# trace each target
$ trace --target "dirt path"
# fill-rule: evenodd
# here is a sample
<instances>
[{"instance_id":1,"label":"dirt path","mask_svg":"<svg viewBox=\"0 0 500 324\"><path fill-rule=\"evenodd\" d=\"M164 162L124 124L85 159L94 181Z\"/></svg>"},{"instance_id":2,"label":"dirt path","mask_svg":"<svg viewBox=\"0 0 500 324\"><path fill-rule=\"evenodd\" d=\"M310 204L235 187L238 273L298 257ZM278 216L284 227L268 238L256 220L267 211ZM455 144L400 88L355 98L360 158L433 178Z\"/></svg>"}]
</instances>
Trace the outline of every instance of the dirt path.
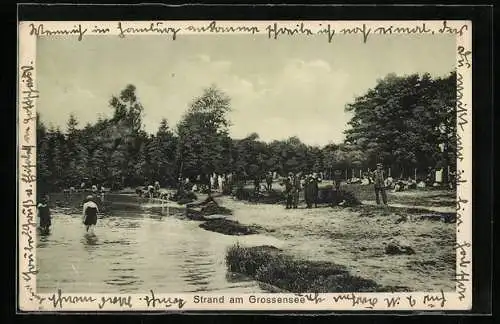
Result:
<instances>
[{"instance_id":1,"label":"dirt path","mask_svg":"<svg viewBox=\"0 0 500 324\"><path fill-rule=\"evenodd\" d=\"M233 215L227 218L239 221L243 224L261 226L270 235L284 241L286 251L304 259L328 261L347 266L353 274L374 280L381 285L407 287L413 291L437 291L441 289L445 291L453 290L456 264L454 245L455 241L455 225L436 221L414 221L396 222L402 215L398 213L379 211L368 216L357 210L346 208L324 208L287 210L281 205L253 204L234 200L227 197L218 197L217 201L224 206L233 210ZM404 242L413 248L416 253L412 255L385 255L385 244L393 239Z\"/></svg>"}]
</instances>

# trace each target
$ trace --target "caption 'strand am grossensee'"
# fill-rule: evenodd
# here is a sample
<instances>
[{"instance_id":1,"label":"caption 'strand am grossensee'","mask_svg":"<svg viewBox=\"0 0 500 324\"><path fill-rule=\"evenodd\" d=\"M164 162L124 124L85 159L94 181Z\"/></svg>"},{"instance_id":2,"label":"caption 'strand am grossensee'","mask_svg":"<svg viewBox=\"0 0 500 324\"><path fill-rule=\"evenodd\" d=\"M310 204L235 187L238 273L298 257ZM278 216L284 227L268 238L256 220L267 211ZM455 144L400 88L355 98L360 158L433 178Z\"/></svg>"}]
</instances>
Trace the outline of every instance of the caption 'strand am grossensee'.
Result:
<instances>
[{"instance_id":1,"label":"caption 'strand am grossensee'","mask_svg":"<svg viewBox=\"0 0 500 324\"><path fill-rule=\"evenodd\" d=\"M18 271L18 303L20 311L130 311L247 310L424 310L467 310L472 306L472 163L472 89L472 24L467 21L278 21L251 22L247 21L220 22L210 21L151 21L133 22L129 21L113 22L87 21L66 22L48 21L21 21L19 25L18 44L19 54L18 77ZM217 34L266 35L272 42L287 37L309 37L315 35L323 35L326 41L335 47L335 37L342 36L357 38L360 42L369 43L372 37L400 34L430 37L440 34L451 34L456 37L458 158L457 165L457 197L456 292L372 293L246 294L173 294L168 292L151 290L131 295L109 294L84 294L66 293L60 290L42 294L36 291L37 266L36 261L36 119L37 99L44 94L38 92L36 80L36 47L37 37L50 36L68 36L68 41L85 41L86 37L109 35L123 38L134 35L162 35L172 41L191 34L210 35Z\"/></svg>"}]
</instances>

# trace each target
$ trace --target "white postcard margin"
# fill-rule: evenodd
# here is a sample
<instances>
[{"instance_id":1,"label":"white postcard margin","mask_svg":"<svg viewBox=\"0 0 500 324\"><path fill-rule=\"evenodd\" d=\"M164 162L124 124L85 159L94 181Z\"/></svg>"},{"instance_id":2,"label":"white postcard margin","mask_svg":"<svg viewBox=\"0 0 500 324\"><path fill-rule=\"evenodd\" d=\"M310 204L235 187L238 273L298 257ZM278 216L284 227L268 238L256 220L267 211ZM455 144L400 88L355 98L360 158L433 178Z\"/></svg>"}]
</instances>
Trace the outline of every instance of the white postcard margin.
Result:
<instances>
[{"instance_id":1,"label":"white postcard margin","mask_svg":"<svg viewBox=\"0 0 500 324\"><path fill-rule=\"evenodd\" d=\"M287 311L389 310L394 311L467 310L472 308L472 68L472 25L470 21L443 21L255 21L147 21L139 22L123 21L119 22L91 21L64 22L56 21L23 21L18 24L18 232L18 271L16 279L18 283L18 310L23 311L185 311L193 310L218 311L244 310ZM457 161L457 255L456 292L371 293L269 294L219 294L201 293L197 294L156 292L150 291L132 295L110 294L79 294L56 291L52 293L38 293L36 289L36 151L36 101L39 95L36 84L36 37L55 35L66 35L73 40L84 41L85 37L92 35L114 35L118 37L126 37L132 35L164 35L173 41L182 35L193 34L211 35L216 34L265 34L271 39L278 40L283 37L306 37L317 34L324 35L326 41L334 43L336 35L348 35L359 38L363 42L369 42L370 37L395 34L423 35L454 34L457 40L457 127L459 157ZM212 303L198 303L195 296L212 297Z\"/></svg>"}]
</instances>

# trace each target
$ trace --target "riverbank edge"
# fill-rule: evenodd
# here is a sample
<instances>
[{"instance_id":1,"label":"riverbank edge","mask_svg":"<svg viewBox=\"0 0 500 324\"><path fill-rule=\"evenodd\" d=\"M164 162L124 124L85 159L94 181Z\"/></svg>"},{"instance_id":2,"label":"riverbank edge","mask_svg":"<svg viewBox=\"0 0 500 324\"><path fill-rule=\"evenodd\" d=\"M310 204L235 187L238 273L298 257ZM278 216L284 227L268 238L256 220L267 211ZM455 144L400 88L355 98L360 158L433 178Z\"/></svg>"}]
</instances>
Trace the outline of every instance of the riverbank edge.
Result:
<instances>
[{"instance_id":1,"label":"riverbank edge","mask_svg":"<svg viewBox=\"0 0 500 324\"><path fill-rule=\"evenodd\" d=\"M257 281L294 293L303 293L374 292L389 292L408 291L408 287L390 287L378 285L375 281L350 274L346 267L331 262L306 260L294 257L273 246L267 246L243 247L237 244L227 250L225 261L229 271L243 274Z\"/></svg>"}]
</instances>

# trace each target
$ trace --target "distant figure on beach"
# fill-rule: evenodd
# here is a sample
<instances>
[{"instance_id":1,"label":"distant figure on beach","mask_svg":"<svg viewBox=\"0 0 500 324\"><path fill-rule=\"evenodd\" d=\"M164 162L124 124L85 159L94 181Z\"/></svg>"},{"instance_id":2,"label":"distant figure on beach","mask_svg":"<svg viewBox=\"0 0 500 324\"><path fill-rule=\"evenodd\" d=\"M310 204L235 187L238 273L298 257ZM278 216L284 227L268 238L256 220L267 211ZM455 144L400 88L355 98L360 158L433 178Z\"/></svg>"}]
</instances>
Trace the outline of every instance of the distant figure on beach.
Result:
<instances>
[{"instance_id":1,"label":"distant figure on beach","mask_svg":"<svg viewBox=\"0 0 500 324\"><path fill-rule=\"evenodd\" d=\"M156 198L157 197L159 196L160 188L161 188L159 182L160 181L155 181L154 188Z\"/></svg>"},{"instance_id":2,"label":"distant figure on beach","mask_svg":"<svg viewBox=\"0 0 500 324\"><path fill-rule=\"evenodd\" d=\"M217 181L218 183L218 190L221 194L223 192L224 178L222 175L218 175Z\"/></svg>"},{"instance_id":3,"label":"distant figure on beach","mask_svg":"<svg viewBox=\"0 0 500 324\"><path fill-rule=\"evenodd\" d=\"M97 222L97 215L99 211L98 205L94 202L94 197L90 195L86 197L86 198L83 205L83 222L86 227L86 232L89 232L94 233L94 228Z\"/></svg>"},{"instance_id":4,"label":"distant figure on beach","mask_svg":"<svg viewBox=\"0 0 500 324\"><path fill-rule=\"evenodd\" d=\"M301 174L299 173L295 174L297 175L293 175L292 180L293 178L292 186L293 184L293 208L296 209L298 208L300 194L301 188Z\"/></svg>"},{"instance_id":5,"label":"distant figure on beach","mask_svg":"<svg viewBox=\"0 0 500 324\"><path fill-rule=\"evenodd\" d=\"M272 189L273 176L272 172L268 172L266 176L266 189L269 193Z\"/></svg>"},{"instance_id":6,"label":"distant figure on beach","mask_svg":"<svg viewBox=\"0 0 500 324\"><path fill-rule=\"evenodd\" d=\"M216 175L214 174L213 173L210 177L210 189L213 190L215 189L216 183Z\"/></svg>"},{"instance_id":7,"label":"distant figure on beach","mask_svg":"<svg viewBox=\"0 0 500 324\"><path fill-rule=\"evenodd\" d=\"M43 195L43 196L40 201L40 202L37 206L37 211L39 219L39 228L42 233L48 233L50 230L50 226L52 225L51 220L51 214L50 209L48 205L49 200L49 196L47 195Z\"/></svg>"},{"instance_id":8,"label":"distant figure on beach","mask_svg":"<svg viewBox=\"0 0 500 324\"><path fill-rule=\"evenodd\" d=\"M316 209L317 206L318 194L319 188L318 183L321 181L317 174L307 174L306 179L304 187L304 194L307 207L308 208L312 208L313 203Z\"/></svg>"},{"instance_id":9,"label":"distant figure on beach","mask_svg":"<svg viewBox=\"0 0 500 324\"><path fill-rule=\"evenodd\" d=\"M154 186L152 185L148 185L147 188L147 190L149 198L153 198L154 196Z\"/></svg>"},{"instance_id":10,"label":"distant figure on beach","mask_svg":"<svg viewBox=\"0 0 500 324\"><path fill-rule=\"evenodd\" d=\"M417 184L416 180L415 180L410 177L408 177L408 179L406 183L405 189L415 189L417 188Z\"/></svg>"},{"instance_id":11,"label":"distant figure on beach","mask_svg":"<svg viewBox=\"0 0 500 324\"><path fill-rule=\"evenodd\" d=\"M259 175L256 175L254 179L254 194L257 195L259 194L260 186L261 179L260 179Z\"/></svg>"},{"instance_id":12,"label":"distant figure on beach","mask_svg":"<svg viewBox=\"0 0 500 324\"><path fill-rule=\"evenodd\" d=\"M285 179L284 184L285 188L286 204L285 208L288 209L292 208L293 206L293 198L294 190L292 176L293 178L293 173L290 172L287 178Z\"/></svg>"},{"instance_id":13,"label":"distant figure on beach","mask_svg":"<svg viewBox=\"0 0 500 324\"><path fill-rule=\"evenodd\" d=\"M376 202L378 206L380 204L380 200L379 195L381 195L382 196L383 204L387 206L387 197L385 187L385 176L382 163L378 163L376 169L373 173L374 181L374 186L376 198Z\"/></svg>"}]
</instances>

